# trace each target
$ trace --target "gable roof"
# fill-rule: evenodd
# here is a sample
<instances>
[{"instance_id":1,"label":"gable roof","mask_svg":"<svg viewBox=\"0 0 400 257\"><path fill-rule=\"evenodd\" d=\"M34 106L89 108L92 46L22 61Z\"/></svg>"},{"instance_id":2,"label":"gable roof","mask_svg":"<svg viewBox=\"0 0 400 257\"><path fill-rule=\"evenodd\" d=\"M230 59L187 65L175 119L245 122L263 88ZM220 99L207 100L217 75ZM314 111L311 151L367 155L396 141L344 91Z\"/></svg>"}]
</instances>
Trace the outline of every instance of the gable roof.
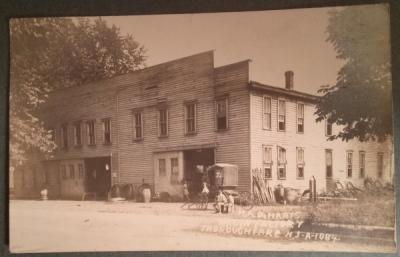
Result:
<instances>
[{"instance_id":1,"label":"gable roof","mask_svg":"<svg viewBox=\"0 0 400 257\"><path fill-rule=\"evenodd\" d=\"M264 84L255 81L251 81L250 80L249 85L250 90L261 91L259 92L264 92L278 96L285 96L290 98L301 99L301 100L310 102L314 103L318 101L319 97L319 96L306 93L298 91L286 89L286 88L277 87Z\"/></svg>"}]
</instances>

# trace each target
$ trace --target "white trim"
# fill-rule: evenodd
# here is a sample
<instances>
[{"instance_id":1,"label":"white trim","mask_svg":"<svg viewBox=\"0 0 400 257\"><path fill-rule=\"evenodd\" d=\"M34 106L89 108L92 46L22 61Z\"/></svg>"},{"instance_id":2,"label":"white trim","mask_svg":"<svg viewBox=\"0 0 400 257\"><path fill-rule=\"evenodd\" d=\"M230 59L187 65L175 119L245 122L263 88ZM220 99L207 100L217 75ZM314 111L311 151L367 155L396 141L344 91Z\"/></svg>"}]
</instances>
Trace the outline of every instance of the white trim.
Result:
<instances>
[{"instance_id":1,"label":"white trim","mask_svg":"<svg viewBox=\"0 0 400 257\"><path fill-rule=\"evenodd\" d=\"M263 95L262 104L262 128L265 130L271 130L272 128L272 99L271 97L267 95ZM269 100L270 105L269 116L269 128L265 126L265 113L266 115L265 108L265 99L268 98Z\"/></svg>"}]
</instances>

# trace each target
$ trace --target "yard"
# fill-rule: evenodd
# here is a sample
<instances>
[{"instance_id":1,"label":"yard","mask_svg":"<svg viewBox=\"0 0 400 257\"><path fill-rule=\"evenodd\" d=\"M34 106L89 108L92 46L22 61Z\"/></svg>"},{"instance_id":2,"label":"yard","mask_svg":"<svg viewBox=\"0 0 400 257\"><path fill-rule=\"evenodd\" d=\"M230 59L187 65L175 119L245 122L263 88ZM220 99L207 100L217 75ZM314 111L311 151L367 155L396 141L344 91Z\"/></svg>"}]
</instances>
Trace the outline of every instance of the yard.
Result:
<instances>
[{"instance_id":1,"label":"yard","mask_svg":"<svg viewBox=\"0 0 400 257\"><path fill-rule=\"evenodd\" d=\"M23 201L18 200L10 202L10 245L13 252L102 251L157 250L254 250L269 251L273 250L322 251L363 251L386 252L395 250L393 244L368 243L339 241L335 242L306 240L287 240L283 237L279 238L267 238L267 231L254 237L223 233L202 233L202 226L209 224L218 224L231 227L235 224L262 222L249 217L238 216L234 213L228 214L215 214L211 207L206 211L198 210L181 209L181 203L148 203L118 202L114 203L95 201ZM391 213L395 204L384 201L381 205L371 208L376 205L371 202L360 203L358 207L350 203L343 204L333 203L322 204L314 208L310 206L278 206L256 207L251 210L255 212L262 210L267 213L278 212L282 213L309 212L315 213L315 220L323 222L337 222L345 220L373 225L388 226L393 223L394 214L382 217L373 217L377 213ZM361 216L370 217L364 220ZM360 216L360 206L363 211ZM271 225L271 221L264 221Z\"/></svg>"}]
</instances>

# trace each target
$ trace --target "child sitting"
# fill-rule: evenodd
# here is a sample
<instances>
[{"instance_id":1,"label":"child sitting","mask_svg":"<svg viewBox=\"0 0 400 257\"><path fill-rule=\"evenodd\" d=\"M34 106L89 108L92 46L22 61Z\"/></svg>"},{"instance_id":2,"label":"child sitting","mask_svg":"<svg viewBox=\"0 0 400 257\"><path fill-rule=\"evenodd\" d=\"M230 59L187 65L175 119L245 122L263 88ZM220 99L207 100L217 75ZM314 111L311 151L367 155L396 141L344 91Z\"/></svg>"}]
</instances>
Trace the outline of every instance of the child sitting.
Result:
<instances>
[{"instance_id":1,"label":"child sitting","mask_svg":"<svg viewBox=\"0 0 400 257\"><path fill-rule=\"evenodd\" d=\"M214 206L216 210L216 213L221 213L223 208L227 202L227 198L226 197L223 193L221 189L220 189L216 197Z\"/></svg>"}]
</instances>

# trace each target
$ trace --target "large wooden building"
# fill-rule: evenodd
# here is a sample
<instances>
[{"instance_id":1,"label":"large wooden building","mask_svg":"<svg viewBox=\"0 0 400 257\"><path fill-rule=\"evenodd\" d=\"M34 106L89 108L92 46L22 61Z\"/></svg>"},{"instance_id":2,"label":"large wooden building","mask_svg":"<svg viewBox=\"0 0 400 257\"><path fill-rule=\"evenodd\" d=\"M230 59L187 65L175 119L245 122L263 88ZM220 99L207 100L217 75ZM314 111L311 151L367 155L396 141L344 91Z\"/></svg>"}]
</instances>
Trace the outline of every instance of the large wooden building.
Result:
<instances>
[{"instance_id":1,"label":"large wooden building","mask_svg":"<svg viewBox=\"0 0 400 257\"><path fill-rule=\"evenodd\" d=\"M214 52L210 51L153 66L124 75L74 88L68 88L54 92L40 112L46 125L53 131L54 139L58 147L50 160L34 161L27 164L25 170L16 170L12 177L15 195L22 197L40 188L39 184L46 183L50 191L50 198L79 198L86 191L104 194L114 183L150 184L156 192L167 192L181 196L183 179L193 182L201 181L201 172L214 163L231 163L239 166L239 190L251 191L251 169L262 169L266 179L273 185L279 184L296 188L306 188L310 177L315 176L319 190L325 190L334 179L350 180L357 184L361 183L366 176L392 182L393 172L393 143L327 141L327 136L341 128L324 122L316 123L314 115L316 96L294 90L293 72L285 72L286 88L275 87L251 81L249 77L249 60L214 68Z\"/></svg>"}]
</instances>

